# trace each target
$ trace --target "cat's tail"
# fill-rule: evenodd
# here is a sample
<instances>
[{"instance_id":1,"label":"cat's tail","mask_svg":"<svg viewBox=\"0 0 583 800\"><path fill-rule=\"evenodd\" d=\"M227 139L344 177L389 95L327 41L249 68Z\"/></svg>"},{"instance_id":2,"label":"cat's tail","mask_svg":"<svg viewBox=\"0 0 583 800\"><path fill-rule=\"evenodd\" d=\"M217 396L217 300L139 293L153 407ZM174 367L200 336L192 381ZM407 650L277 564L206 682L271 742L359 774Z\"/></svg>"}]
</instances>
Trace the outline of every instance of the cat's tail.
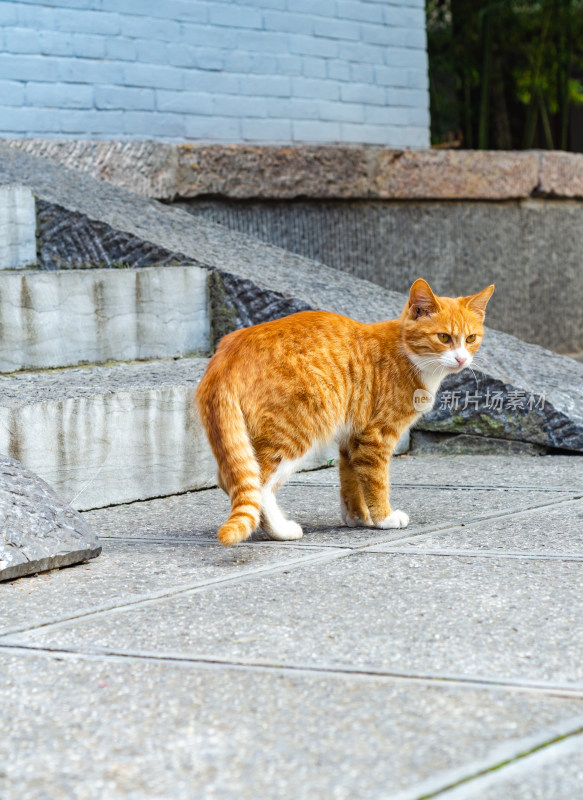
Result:
<instances>
[{"instance_id":1,"label":"cat's tail","mask_svg":"<svg viewBox=\"0 0 583 800\"><path fill-rule=\"evenodd\" d=\"M261 486L260 469L247 430L243 414L236 398L227 390L213 392L207 395L201 382L196 396L199 409L212 449L219 465L219 481L222 488L230 495L231 511L229 518L220 528L217 535L221 544L228 546L236 544L248 538L259 525L261 510Z\"/></svg>"}]
</instances>

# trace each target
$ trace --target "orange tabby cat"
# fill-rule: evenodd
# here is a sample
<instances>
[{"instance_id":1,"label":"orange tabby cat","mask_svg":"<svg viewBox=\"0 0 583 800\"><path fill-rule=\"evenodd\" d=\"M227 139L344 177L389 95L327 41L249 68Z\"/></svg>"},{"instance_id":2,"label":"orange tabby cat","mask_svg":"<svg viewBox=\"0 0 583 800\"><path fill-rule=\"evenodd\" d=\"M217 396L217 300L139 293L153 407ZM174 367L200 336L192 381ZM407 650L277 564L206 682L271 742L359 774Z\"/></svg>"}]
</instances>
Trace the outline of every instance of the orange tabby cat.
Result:
<instances>
[{"instance_id":1,"label":"orange tabby cat","mask_svg":"<svg viewBox=\"0 0 583 800\"><path fill-rule=\"evenodd\" d=\"M314 311L303 312L234 332L222 339L195 394L200 413L219 467L218 484L231 496L231 517L219 528L218 537L222 545L233 545L249 537L259 524L272 539L291 540L302 537L302 527L283 516L273 493L297 470L312 448L336 438L340 450L341 513L346 525L404 529L408 523L408 515L389 506L388 460L400 435L420 416L413 403L414 391L423 388L434 396L443 378L468 366L481 343L486 305L494 290L493 284L474 296L456 298L436 297L426 281L418 278L412 287L401 318L367 325L333 313Z\"/></svg>"}]
</instances>

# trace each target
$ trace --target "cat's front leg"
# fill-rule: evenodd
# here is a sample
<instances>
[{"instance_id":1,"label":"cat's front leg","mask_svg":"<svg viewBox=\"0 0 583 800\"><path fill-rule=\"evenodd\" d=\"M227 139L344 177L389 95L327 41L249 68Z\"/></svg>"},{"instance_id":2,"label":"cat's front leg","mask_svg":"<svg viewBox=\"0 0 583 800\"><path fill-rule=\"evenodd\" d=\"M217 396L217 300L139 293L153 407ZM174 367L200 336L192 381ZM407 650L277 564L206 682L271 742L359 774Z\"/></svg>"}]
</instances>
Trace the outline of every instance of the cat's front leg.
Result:
<instances>
[{"instance_id":1,"label":"cat's front leg","mask_svg":"<svg viewBox=\"0 0 583 800\"><path fill-rule=\"evenodd\" d=\"M406 528L409 522L409 517L405 512L391 508L389 501L389 461L398 437L383 437L376 428L371 428L352 440L350 444L350 462L353 469L358 478L373 527L383 529Z\"/></svg>"},{"instance_id":2,"label":"cat's front leg","mask_svg":"<svg viewBox=\"0 0 583 800\"><path fill-rule=\"evenodd\" d=\"M373 523L369 513L358 477L351 465L348 450L341 449L339 463L340 487L340 505L343 522L350 527L371 527Z\"/></svg>"}]
</instances>

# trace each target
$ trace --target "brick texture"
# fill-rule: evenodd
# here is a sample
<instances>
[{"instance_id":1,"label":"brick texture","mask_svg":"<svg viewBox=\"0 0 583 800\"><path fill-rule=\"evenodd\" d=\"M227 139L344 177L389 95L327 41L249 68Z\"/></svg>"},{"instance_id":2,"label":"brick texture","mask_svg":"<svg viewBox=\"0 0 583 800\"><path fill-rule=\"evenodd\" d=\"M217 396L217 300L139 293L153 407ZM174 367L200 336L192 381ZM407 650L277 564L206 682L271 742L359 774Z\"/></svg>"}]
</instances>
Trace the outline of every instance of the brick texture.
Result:
<instances>
[{"instance_id":1,"label":"brick texture","mask_svg":"<svg viewBox=\"0 0 583 800\"><path fill-rule=\"evenodd\" d=\"M362 143L399 147L426 147L429 142L428 95L423 0L234 0L165 0L164 4L139 0L4 0L0 4L3 46L0 55L0 136L112 139L156 139L161 141Z\"/></svg>"}]
</instances>

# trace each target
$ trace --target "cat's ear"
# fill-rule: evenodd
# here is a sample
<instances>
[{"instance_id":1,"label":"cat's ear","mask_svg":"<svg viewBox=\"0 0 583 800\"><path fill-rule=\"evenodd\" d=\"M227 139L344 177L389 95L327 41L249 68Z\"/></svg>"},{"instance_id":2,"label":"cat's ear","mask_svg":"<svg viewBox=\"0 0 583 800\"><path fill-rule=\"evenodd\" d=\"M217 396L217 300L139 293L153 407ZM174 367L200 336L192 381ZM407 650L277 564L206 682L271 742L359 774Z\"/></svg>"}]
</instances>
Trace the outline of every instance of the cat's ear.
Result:
<instances>
[{"instance_id":1,"label":"cat's ear","mask_svg":"<svg viewBox=\"0 0 583 800\"><path fill-rule=\"evenodd\" d=\"M419 278L412 285L410 291L407 311L411 319L416 319L423 316L430 316L439 310L440 305L438 300L432 291L428 283L423 279Z\"/></svg>"},{"instance_id":2,"label":"cat's ear","mask_svg":"<svg viewBox=\"0 0 583 800\"><path fill-rule=\"evenodd\" d=\"M494 291L495 286L492 284L474 295L464 298L466 307L475 312L483 319L485 315L485 310L488 302Z\"/></svg>"}]
</instances>

